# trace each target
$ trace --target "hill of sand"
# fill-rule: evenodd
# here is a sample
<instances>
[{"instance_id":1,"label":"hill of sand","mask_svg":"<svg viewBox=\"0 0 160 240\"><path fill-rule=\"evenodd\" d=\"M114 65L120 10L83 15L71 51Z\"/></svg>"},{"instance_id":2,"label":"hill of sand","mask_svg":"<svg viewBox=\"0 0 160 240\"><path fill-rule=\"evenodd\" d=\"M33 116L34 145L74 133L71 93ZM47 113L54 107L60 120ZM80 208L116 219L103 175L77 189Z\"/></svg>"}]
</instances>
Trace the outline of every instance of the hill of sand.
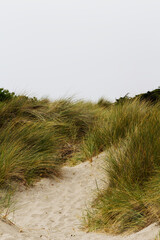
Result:
<instances>
[{"instance_id":1,"label":"hill of sand","mask_svg":"<svg viewBox=\"0 0 160 240\"><path fill-rule=\"evenodd\" d=\"M40 182L36 183L34 187L16 193L15 198L16 202L14 211L8 215L8 219L12 221L15 225L10 225L0 220L0 240L79 240L154 240L155 235L159 232L159 227L153 224L139 232L128 236L111 236L106 234L92 233L88 233L81 230L81 217L96 193L97 188L102 189L107 184L102 181L103 177L103 160L106 154L102 153L97 157L93 158L93 163L86 162L73 167L63 167L62 172L62 179L42 179Z\"/></svg>"}]
</instances>

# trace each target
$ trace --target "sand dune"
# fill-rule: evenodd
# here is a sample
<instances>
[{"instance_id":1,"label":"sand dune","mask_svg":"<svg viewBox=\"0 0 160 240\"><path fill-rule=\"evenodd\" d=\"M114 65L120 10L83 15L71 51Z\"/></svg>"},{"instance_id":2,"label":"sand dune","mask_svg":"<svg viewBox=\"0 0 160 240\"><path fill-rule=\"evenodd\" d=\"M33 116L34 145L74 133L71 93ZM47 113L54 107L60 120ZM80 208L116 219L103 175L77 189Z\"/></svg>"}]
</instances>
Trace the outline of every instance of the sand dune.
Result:
<instances>
[{"instance_id":1,"label":"sand dune","mask_svg":"<svg viewBox=\"0 0 160 240\"><path fill-rule=\"evenodd\" d=\"M103 170L102 172L103 165L104 153L97 156L99 157L94 158L92 164L88 162L82 163L74 167L63 167L62 171L63 175L63 179L43 179L32 188L19 192L15 196L16 202L15 209L8 217L16 226L7 224L4 222L0 221L0 240L40 240L38 239L47 240L86 240L154 240L155 235L159 232L159 227L154 224L143 230L135 234L128 236L110 236L105 234L91 233L87 233L81 230L81 218L84 211L89 204L97 190L97 188L102 189L104 185L103 178Z\"/></svg>"}]
</instances>

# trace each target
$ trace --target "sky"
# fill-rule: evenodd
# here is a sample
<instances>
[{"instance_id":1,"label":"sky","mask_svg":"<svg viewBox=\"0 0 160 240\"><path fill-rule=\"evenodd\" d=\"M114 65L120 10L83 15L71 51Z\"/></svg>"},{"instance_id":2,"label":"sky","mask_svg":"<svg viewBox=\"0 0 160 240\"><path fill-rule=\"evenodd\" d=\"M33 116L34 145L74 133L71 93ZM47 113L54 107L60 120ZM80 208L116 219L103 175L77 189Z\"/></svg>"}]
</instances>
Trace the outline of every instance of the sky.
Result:
<instances>
[{"instance_id":1,"label":"sky","mask_svg":"<svg viewBox=\"0 0 160 240\"><path fill-rule=\"evenodd\" d=\"M0 88L5 88L20 94L26 94L30 96L35 96L39 98L47 97L53 100L58 98L74 96L75 98L96 101L102 97L112 101L128 93L131 96L160 87L160 0L13 0L0 0Z\"/></svg>"}]
</instances>

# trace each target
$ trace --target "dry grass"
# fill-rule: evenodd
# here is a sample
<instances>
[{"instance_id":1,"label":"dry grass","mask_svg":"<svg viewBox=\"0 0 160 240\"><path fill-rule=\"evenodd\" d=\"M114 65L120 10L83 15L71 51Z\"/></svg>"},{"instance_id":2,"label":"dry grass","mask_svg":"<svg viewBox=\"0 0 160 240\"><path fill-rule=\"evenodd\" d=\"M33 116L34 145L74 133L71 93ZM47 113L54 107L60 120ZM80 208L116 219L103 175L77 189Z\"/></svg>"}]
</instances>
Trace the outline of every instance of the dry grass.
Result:
<instances>
[{"instance_id":1,"label":"dry grass","mask_svg":"<svg viewBox=\"0 0 160 240\"><path fill-rule=\"evenodd\" d=\"M37 99L30 99L24 96L20 96L4 102L0 102L0 189L3 193L7 190L7 195L3 194L0 197L0 210L10 204L7 200L8 195L10 200L12 195L12 191L17 184L23 184L27 185L32 184L40 178L58 176L64 163L68 162L72 165L82 161L88 160L92 161L92 157L107 149L108 153L106 160L106 165L107 177L110 183L107 189L99 194L93 203L93 207L85 219L87 228L92 231L99 230L114 233L131 232L139 230L153 222L160 220L160 133L160 108L159 104L152 106L137 99L133 101L127 101L122 104L111 104L107 101L102 101L97 104L81 101L75 101L71 99L62 99L52 102L46 99L38 101Z\"/></svg>"},{"instance_id":2,"label":"dry grass","mask_svg":"<svg viewBox=\"0 0 160 240\"><path fill-rule=\"evenodd\" d=\"M104 192L99 194L93 204L93 210L87 213L86 224L90 230L105 230L106 232L115 233L130 232L137 231L160 219L160 196L159 192L160 166L160 114L159 115L160 107L158 104L153 107L147 105L147 104L136 101L134 102L125 104L121 107L112 112L113 121L110 120L111 123L109 129L111 146L108 151L108 156L106 160L106 164L107 178L109 178L109 187ZM121 111L123 107L123 113Z\"/></svg>"},{"instance_id":3,"label":"dry grass","mask_svg":"<svg viewBox=\"0 0 160 240\"><path fill-rule=\"evenodd\" d=\"M99 115L101 108L96 105L89 102L77 101L70 99L61 99L52 103L46 99L39 101L36 99L30 99L25 96L19 96L8 101L0 102L0 181L0 189L12 188L15 182L25 184L27 185L32 184L38 179L42 177L51 177L59 175L61 167L64 163L79 147L83 138L99 117Z\"/></svg>"}]
</instances>

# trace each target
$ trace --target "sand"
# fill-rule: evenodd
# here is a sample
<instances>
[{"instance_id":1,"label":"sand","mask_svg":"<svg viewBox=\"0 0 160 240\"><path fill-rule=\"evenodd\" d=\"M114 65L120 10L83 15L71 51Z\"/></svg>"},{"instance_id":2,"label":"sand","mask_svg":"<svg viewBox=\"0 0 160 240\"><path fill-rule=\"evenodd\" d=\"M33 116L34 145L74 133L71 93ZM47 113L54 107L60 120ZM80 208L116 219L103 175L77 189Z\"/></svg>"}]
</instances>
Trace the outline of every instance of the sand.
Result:
<instances>
[{"instance_id":1,"label":"sand","mask_svg":"<svg viewBox=\"0 0 160 240\"><path fill-rule=\"evenodd\" d=\"M105 154L103 153L94 158L92 163L86 162L73 167L63 167L62 172L63 179L42 179L40 182L36 183L34 187L16 193L15 198L16 202L14 211L8 215L8 219L12 221L16 226L7 224L4 222L0 221L0 240L79 240L153 240L160 229L156 224L153 224L139 232L128 236L111 236L106 234L92 233L88 233L81 230L81 218L86 208L89 207L90 203L97 191L97 186L100 190L107 184L102 181L104 172L103 171L103 161Z\"/></svg>"}]
</instances>

